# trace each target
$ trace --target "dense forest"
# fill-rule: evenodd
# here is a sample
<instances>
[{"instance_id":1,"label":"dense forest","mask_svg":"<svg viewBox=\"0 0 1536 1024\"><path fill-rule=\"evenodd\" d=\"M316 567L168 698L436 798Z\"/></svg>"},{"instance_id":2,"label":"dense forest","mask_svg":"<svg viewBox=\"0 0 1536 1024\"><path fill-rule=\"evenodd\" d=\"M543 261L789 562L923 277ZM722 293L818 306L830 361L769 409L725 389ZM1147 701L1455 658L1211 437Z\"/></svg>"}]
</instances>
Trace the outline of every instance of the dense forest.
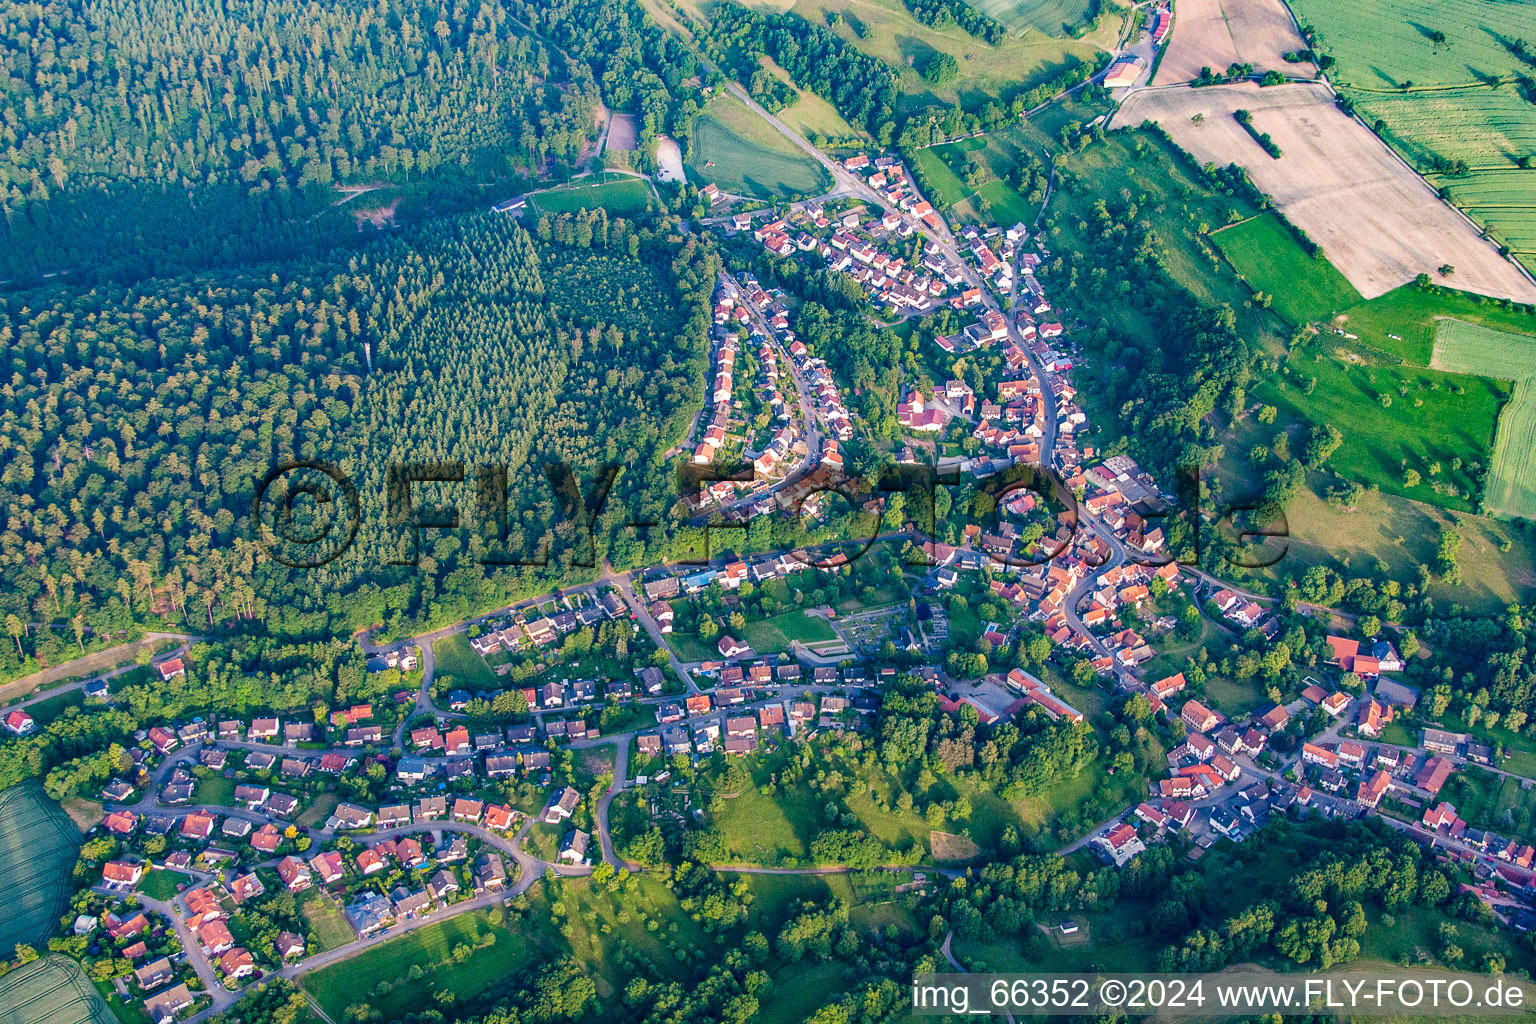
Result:
<instances>
[{"instance_id":1,"label":"dense forest","mask_svg":"<svg viewBox=\"0 0 1536 1024\"><path fill-rule=\"evenodd\" d=\"M538 223L538 238L498 214L446 219L333 263L87 289L53 288L0 297L0 356L4 369L1 494L11 513L0 547L6 580L0 610L24 623L81 620L94 633L159 616L204 624L256 622L285 635L328 636L369 622L462 614L595 561L575 508L554 492L542 468L550 460L569 466L585 495L599 463L624 466L597 525L604 551L625 564L665 550L672 483L658 456L678 441L699 401L707 308L719 258L699 239L608 218L601 212ZM258 479L284 459L315 459L341 467L361 492L361 530L346 555L313 572L283 568L259 554L247 515ZM510 498L495 553L454 532L424 533L418 566L402 566L404 532L386 521L388 465L437 460L505 465ZM463 507L466 526L476 505L468 484L435 497ZM630 521L658 523L650 533L625 528ZM534 562L548 565L481 566L479 561Z\"/></svg>"},{"instance_id":2,"label":"dense forest","mask_svg":"<svg viewBox=\"0 0 1536 1024\"><path fill-rule=\"evenodd\" d=\"M500 4L427 4L406 0L325 7L288 0L140 0L128 3L55 3L6 5L0 44L6 87L0 94L0 141L8 154L0 169L0 196L7 222L0 230L0 278L32 278L47 272L138 274L292 253L322 234L337 234L350 217L317 226L302 222L331 202L330 186L409 182L439 176L472 183L525 176L555 165L572 166L593 135L599 95L588 70L528 34Z\"/></svg>"}]
</instances>

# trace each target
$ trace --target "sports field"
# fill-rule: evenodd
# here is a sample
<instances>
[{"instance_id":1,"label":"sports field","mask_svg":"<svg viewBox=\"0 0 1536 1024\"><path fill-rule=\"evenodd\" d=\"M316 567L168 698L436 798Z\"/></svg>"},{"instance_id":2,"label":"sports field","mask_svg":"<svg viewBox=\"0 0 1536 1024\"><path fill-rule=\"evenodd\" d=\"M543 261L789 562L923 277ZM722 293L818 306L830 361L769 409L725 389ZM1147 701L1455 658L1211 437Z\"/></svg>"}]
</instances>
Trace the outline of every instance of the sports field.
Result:
<instances>
[{"instance_id":1,"label":"sports field","mask_svg":"<svg viewBox=\"0 0 1536 1024\"><path fill-rule=\"evenodd\" d=\"M1319 320L1360 303L1363 297L1328 260L1309 257L1289 229L1272 213L1265 213L1212 233L1211 238L1236 270L1252 287L1272 298L1271 307L1293 325Z\"/></svg>"},{"instance_id":2,"label":"sports field","mask_svg":"<svg viewBox=\"0 0 1536 1024\"><path fill-rule=\"evenodd\" d=\"M685 159L691 177L700 182L713 182L725 192L761 199L781 198L796 194L816 194L831 186L831 177L822 166L734 97L722 92L712 100L705 113L697 119Z\"/></svg>"},{"instance_id":3,"label":"sports field","mask_svg":"<svg viewBox=\"0 0 1536 1024\"><path fill-rule=\"evenodd\" d=\"M61 955L50 955L8 973L0 979L0 1024L117 1024L117 1019L87 978L76 962Z\"/></svg>"},{"instance_id":4,"label":"sports field","mask_svg":"<svg viewBox=\"0 0 1536 1024\"><path fill-rule=\"evenodd\" d=\"M40 946L53 934L71 890L70 874L82 841L80 833L63 809L45 795L41 784L33 779L0 792L0 877L5 879L6 912L0 916L0 955L8 955L15 945L22 942Z\"/></svg>"},{"instance_id":5,"label":"sports field","mask_svg":"<svg viewBox=\"0 0 1536 1024\"><path fill-rule=\"evenodd\" d=\"M531 204L541 213L554 214L573 212L582 209L606 209L610 214L633 215L644 211L653 198L650 189L644 180L628 177L619 177L613 179L587 183L580 182L533 194L528 197Z\"/></svg>"}]
</instances>

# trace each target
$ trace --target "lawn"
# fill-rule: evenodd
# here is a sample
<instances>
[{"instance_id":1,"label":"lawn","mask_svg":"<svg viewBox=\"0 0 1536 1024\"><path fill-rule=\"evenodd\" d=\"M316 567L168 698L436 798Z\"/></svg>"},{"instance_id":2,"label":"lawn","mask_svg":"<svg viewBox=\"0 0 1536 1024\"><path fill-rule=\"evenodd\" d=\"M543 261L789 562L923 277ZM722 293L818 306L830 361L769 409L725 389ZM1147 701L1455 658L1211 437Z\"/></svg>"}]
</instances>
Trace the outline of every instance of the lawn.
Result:
<instances>
[{"instance_id":1,"label":"lawn","mask_svg":"<svg viewBox=\"0 0 1536 1024\"><path fill-rule=\"evenodd\" d=\"M151 869L143 877L136 889L150 898L165 901L171 900L178 894L180 886L191 886L195 880L192 876L184 872L166 869Z\"/></svg>"},{"instance_id":2,"label":"lawn","mask_svg":"<svg viewBox=\"0 0 1536 1024\"><path fill-rule=\"evenodd\" d=\"M8 954L18 942L40 947L54 934L72 888L70 875L82 842L81 833L59 805L47 797L38 781L31 779L0 792L0 877L6 878L7 912L0 921L0 953Z\"/></svg>"},{"instance_id":3,"label":"lawn","mask_svg":"<svg viewBox=\"0 0 1536 1024\"><path fill-rule=\"evenodd\" d=\"M654 198L649 185L642 179L626 176L600 176L601 180L590 182L580 181L529 195L529 201L540 213L555 214L602 208L615 215L632 216L646 210Z\"/></svg>"},{"instance_id":4,"label":"lawn","mask_svg":"<svg viewBox=\"0 0 1536 1024\"><path fill-rule=\"evenodd\" d=\"M779 199L799 194L812 195L830 188L831 177L822 166L744 104L726 92L717 94L696 122L685 159L691 178L699 183L714 182L725 192L761 199Z\"/></svg>"},{"instance_id":5,"label":"lawn","mask_svg":"<svg viewBox=\"0 0 1536 1024\"><path fill-rule=\"evenodd\" d=\"M1363 302L1363 298L1341 273L1324 258L1313 258L1306 253L1294 235L1274 213L1265 213L1214 232L1210 237L1237 271L1255 290L1272 297L1271 307L1292 324L1321 320Z\"/></svg>"},{"instance_id":6,"label":"lawn","mask_svg":"<svg viewBox=\"0 0 1536 1024\"><path fill-rule=\"evenodd\" d=\"M318 889L311 888L300 894L297 900L299 911L309 927L314 940L315 951L322 952L337 948L353 941L356 936L339 907L333 899Z\"/></svg>"},{"instance_id":7,"label":"lawn","mask_svg":"<svg viewBox=\"0 0 1536 1024\"><path fill-rule=\"evenodd\" d=\"M385 1020L398 1020L432 1002L434 993L448 991L465 1000L520 971L540 952L499 922L500 913L471 912L452 917L368 949L359 955L303 976L302 984L332 1020L345 1020L348 1005L366 1003L383 1014ZM464 944L476 950L467 960L456 961L453 954L454 947ZM381 995L375 992L380 981L389 980L392 989ZM411 969L421 967L421 977L410 978Z\"/></svg>"},{"instance_id":8,"label":"lawn","mask_svg":"<svg viewBox=\"0 0 1536 1024\"><path fill-rule=\"evenodd\" d=\"M194 772L197 779L192 800L194 804L227 807L236 806L234 799L235 781L213 773L205 769L199 769Z\"/></svg>"},{"instance_id":9,"label":"lawn","mask_svg":"<svg viewBox=\"0 0 1536 1024\"><path fill-rule=\"evenodd\" d=\"M435 683L450 678L455 686L473 691L501 689L501 684L496 675L470 645L468 637L461 632L434 642L433 653L436 663Z\"/></svg>"},{"instance_id":10,"label":"lawn","mask_svg":"<svg viewBox=\"0 0 1536 1024\"><path fill-rule=\"evenodd\" d=\"M767 619L748 622L744 631L744 638L759 654L776 653L790 649L793 640L808 644L837 640L837 635L826 619L805 614L803 610L794 610Z\"/></svg>"}]
</instances>

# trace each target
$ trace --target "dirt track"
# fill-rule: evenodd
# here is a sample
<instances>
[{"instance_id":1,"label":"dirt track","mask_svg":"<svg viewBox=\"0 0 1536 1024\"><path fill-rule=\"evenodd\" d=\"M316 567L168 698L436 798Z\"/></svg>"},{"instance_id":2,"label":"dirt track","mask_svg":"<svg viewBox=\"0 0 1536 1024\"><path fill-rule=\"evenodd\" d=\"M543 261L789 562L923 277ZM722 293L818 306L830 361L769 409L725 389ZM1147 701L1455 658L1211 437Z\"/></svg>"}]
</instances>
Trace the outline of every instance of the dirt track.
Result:
<instances>
[{"instance_id":1,"label":"dirt track","mask_svg":"<svg viewBox=\"0 0 1536 1024\"><path fill-rule=\"evenodd\" d=\"M1412 281L1420 272L1457 289L1536 303L1536 287L1481 236L1473 225L1449 207L1369 130L1339 110L1324 85L1296 84L1261 88L1252 82L1226 86L1154 89L1133 94L1115 116L1114 127L1157 121L1198 163L1239 163L1282 212L1321 246L1329 259L1367 299ZM1255 130L1269 134L1283 155L1271 158L1232 116L1236 109L1248 109ZM1442 278L1437 269L1449 263L1455 274Z\"/></svg>"}]
</instances>

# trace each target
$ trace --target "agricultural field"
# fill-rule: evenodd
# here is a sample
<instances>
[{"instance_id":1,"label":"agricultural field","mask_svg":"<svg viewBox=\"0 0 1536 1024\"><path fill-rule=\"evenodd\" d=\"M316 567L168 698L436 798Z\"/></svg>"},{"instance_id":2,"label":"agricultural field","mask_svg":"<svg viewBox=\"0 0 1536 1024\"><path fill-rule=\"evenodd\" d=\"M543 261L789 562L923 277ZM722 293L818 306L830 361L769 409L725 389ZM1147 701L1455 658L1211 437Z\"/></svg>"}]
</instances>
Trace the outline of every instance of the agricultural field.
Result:
<instances>
[{"instance_id":1,"label":"agricultural field","mask_svg":"<svg viewBox=\"0 0 1536 1024\"><path fill-rule=\"evenodd\" d=\"M1529 378L1516 382L1509 402L1500 416L1485 499L1486 508L1494 514L1536 518L1536 380Z\"/></svg>"},{"instance_id":2,"label":"agricultural field","mask_svg":"<svg viewBox=\"0 0 1536 1024\"><path fill-rule=\"evenodd\" d=\"M1154 84L1163 85L1192 81L1207 67L1220 74L1232 63L1250 63L1257 71L1278 70L1291 75L1311 75L1314 70L1311 64L1289 64L1282 55L1306 47L1283 0L1179 0L1171 36L1157 68Z\"/></svg>"},{"instance_id":3,"label":"agricultural field","mask_svg":"<svg viewBox=\"0 0 1536 1024\"><path fill-rule=\"evenodd\" d=\"M39 781L28 780L0 792L0 876L6 879L7 910L0 918L0 950L7 955L18 942L40 946L53 934L71 890L70 874L82 842L81 833L60 806L46 796Z\"/></svg>"},{"instance_id":4,"label":"agricultural field","mask_svg":"<svg viewBox=\"0 0 1536 1024\"><path fill-rule=\"evenodd\" d=\"M642 213L653 200L649 185L642 179L626 176L605 176L594 182L578 182L529 195L529 201L540 213L553 214L572 212L582 209L606 209L610 214L627 216Z\"/></svg>"},{"instance_id":5,"label":"agricultural field","mask_svg":"<svg viewBox=\"0 0 1536 1024\"><path fill-rule=\"evenodd\" d=\"M43 957L6 974L0 981L0 1020L7 1024L117 1024L117 1019L75 961L61 955Z\"/></svg>"},{"instance_id":6,"label":"agricultural field","mask_svg":"<svg viewBox=\"0 0 1536 1024\"><path fill-rule=\"evenodd\" d=\"M1338 63L1328 74L1335 84L1362 89L1391 90L1410 82L1416 87L1473 84L1486 77L1506 77L1525 72L1522 62L1503 44L1514 39L1536 40L1536 6L1499 0L1291 0L1297 20L1314 28L1319 49L1332 55ZM1437 46L1429 36L1434 30L1445 33L1449 45Z\"/></svg>"},{"instance_id":7,"label":"agricultural field","mask_svg":"<svg viewBox=\"0 0 1536 1024\"><path fill-rule=\"evenodd\" d=\"M1388 93L1350 92L1361 118L1377 128L1378 132L1422 171L1433 171L1435 158L1464 161L1471 168L1514 169L1517 157L1536 154L1536 107L1523 98L1517 85L1510 84ZM1459 178L1451 177L1438 182L1454 189ZM1536 171L1526 178L1527 182L1536 179Z\"/></svg>"},{"instance_id":8,"label":"agricultural field","mask_svg":"<svg viewBox=\"0 0 1536 1024\"><path fill-rule=\"evenodd\" d=\"M1431 363L1432 368L1453 372L1475 374L1506 380L1519 380L1536 376L1536 318L1532 318L1532 334L1512 333L1456 319L1449 318L1438 321Z\"/></svg>"},{"instance_id":9,"label":"agricultural field","mask_svg":"<svg viewBox=\"0 0 1536 1024\"><path fill-rule=\"evenodd\" d=\"M1301 84L1267 87L1247 84L1143 92L1131 95L1115 118L1117 126L1155 119L1198 163L1239 163L1282 213L1321 246L1331 261L1363 296L1371 299L1427 273L1437 282L1468 291L1527 302L1536 301L1536 286L1480 236L1473 226L1446 205L1373 134L1337 107L1325 86ZM1254 130L1270 135L1283 155L1274 159L1259 146L1232 113L1248 109Z\"/></svg>"},{"instance_id":10,"label":"agricultural field","mask_svg":"<svg viewBox=\"0 0 1536 1024\"><path fill-rule=\"evenodd\" d=\"M1272 213L1265 213L1214 232L1210 237L1239 274L1255 289L1272 297L1271 307L1289 322L1296 325L1321 319L1359 304L1363 300L1358 291L1325 259L1315 259L1305 252L1291 231Z\"/></svg>"},{"instance_id":11,"label":"agricultural field","mask_svg":"<svg viewBox=\"0 0 1536 1024\"><path fill-rule=\"evenodd\" d=\"M832 180L823 167L733 96L723 92L715 97L696 122L685 159L690 178L698 183L714 182L722 191L758 199L777 199L799 194L814 194L828 189Z\"/></svg>"}]
</instances>

